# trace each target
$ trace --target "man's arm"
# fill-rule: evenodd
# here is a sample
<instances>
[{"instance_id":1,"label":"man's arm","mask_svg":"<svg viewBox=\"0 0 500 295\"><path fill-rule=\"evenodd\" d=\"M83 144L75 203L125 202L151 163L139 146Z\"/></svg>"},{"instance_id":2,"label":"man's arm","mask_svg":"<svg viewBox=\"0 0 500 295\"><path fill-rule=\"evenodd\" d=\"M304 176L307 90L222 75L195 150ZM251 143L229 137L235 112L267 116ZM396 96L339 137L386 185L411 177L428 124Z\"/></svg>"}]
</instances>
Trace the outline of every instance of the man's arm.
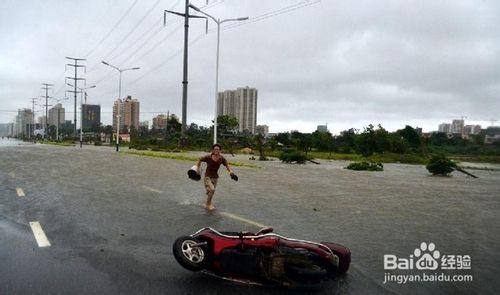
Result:
<instances>
[{"instance_id":1,"label":"man's arm","mask_svg":"<svg viewBox=\"0 0 500 295\"><path fill-rule=\"evenodd\" d=\"M233 172L228 162L224 157L223 159L223 164L226 168L229 173L232 174Z\"/></svg>"},{"instance_id":2,"label":"man's arm","mask_svg":"<svg viewBox=\"0 0 500 295\"><path fill-rule=\"evenodd\" d=\"M197 167L197 173L200 174L201 164L202 162L206 162L206 156L202 156L204 157L201 157L198 161L196 165Z\"/></svg>"}]
</instances>

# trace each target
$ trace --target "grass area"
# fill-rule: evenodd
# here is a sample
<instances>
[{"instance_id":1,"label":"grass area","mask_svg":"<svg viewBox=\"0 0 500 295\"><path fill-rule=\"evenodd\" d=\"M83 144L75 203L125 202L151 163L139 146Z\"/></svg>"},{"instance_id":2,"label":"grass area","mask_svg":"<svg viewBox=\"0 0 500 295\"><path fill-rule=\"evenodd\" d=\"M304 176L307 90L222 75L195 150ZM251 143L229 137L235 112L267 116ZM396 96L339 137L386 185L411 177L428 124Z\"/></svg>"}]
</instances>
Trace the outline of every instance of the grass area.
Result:
<instances>
[{"instance_id":1,"label":"grass area","mask_svg":"<svg viewBox=\"0 0 500 295\"><path fill-rule=\"evenodd\" d=\"M461 168L469 170L474 170L491 171L500 171L500 168L483 167L473 166L460 166Z\"/></svg>"},{"instance_id":2,"label":"grass area","mask_svg":"<svg viewBox=\"0 0 500 295\"><path fill-rule=\"evenodd\" d=\"M162 158L177 160L186 161L196 162L200 157L191 156L180 153L173 153L156 151L136 150L124 150L123 153L135 155L140 156L144 156ZM228 162L232 166L239 167L260 168L260 166L255 165L247 163L237 162Z\"/></svg>"},{"instance_id":3,"label":"grass area","mask_svg":"<svg viewBox=\"0 0 500 295\"><path fill-rule=\"evenodd\" d=\"M379 155L373 155L369 157L364 157L359 154L344 154L340 153L318 152L309 152L307 156L317 159L335 160L358 161L363 161L383 163L395 163L418 164L427 164L428 159L423 156L415 154L399 154L387 153ZM276 151L274 152L266 152L266 156L279 157L281 152Z\"/></svg>"},{"instance_id":4,"label":"grass area","mask_svg":"<svg viewBox=\"0 0 500 295\"><path fill-rule=\"evenodd\" d=\"M489 163L500 164L500 156L488 155L453 155L449 158L462 162L466 162L485 163Z\"/></svg>"},{"instance_id":5,"label":"grass area","mask_svg":"<svg viewBox=\"0 0 500 295\"><path fill-rule=\"evenodd\" d=\"M72 142L62 142L50 141L46 140L44 141L38 141L38 143L45 144L60 146L73 146L76 144Z\"/></svg>"},{"instance_id":6,"label":"grass area","mask_svg":"<svg viewBox=\"0 0 500 295\"><path fill-rule=\"evenodd\" d=\"M416 164L420 164L424 165L428 163L428 158L422 155L416 154L400 154L390 153L378 154L367 157L364 157L359 154L344 154L340 153L318 152L308 152L308 156L317 159L335 160L358 161L363 161L385 163L395 163ZM448 157L454 160L461 162L488 163L500 164L500 156L488 155L449 155ZM278 158L281 153L280 151L266 151L265 155Z\"/></svg>"}]
</instances>

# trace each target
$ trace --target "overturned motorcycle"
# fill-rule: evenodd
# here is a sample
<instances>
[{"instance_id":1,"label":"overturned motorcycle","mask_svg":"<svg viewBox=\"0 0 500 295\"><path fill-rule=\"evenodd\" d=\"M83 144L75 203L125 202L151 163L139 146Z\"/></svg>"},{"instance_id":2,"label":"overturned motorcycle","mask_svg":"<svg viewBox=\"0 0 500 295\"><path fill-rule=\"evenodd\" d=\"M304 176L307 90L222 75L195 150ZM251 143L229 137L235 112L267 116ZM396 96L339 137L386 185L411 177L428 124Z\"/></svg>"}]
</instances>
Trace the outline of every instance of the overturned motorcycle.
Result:
<instances>
[{"instance_id":1,"label":"overturned motorcycle","mask_svg":"<svg viewBox=\"0 0 500 295\"><path fill-rule=\"evenodd\" d=\"M271 286L279 286L294 287L320 283L347 272L350 264L351 254L348 248L335 243L325 242L319 243L288 238L272 233L273 228L264 228L255 234L250 232L219 232L211 228L204 228L191 235L179 237L174 243L173 248L174 255L179 264L190 271L201 271L220 278L241 283Z\"/></svg>"}]
</instances>

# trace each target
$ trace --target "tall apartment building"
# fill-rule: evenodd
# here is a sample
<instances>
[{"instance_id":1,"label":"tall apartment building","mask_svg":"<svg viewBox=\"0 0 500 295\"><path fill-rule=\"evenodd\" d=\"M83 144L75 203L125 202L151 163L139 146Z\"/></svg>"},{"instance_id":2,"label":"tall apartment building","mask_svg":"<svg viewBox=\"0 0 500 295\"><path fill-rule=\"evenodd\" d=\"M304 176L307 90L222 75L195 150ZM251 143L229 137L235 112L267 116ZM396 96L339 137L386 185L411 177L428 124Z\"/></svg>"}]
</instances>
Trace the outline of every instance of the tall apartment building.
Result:
<instances>
[{"instance_id":1,"label":"tall apartment building","mask_svg":"<svg viewBox=\"0 0 500 295\"><path fill-rule=\"evenodd\" d=\"M99 131L99 127L101 123L101 106L99 105L83 104L82 107L82 127L84 132L97 132Z\"/></svg>"},{"instance_id":2,"label":"tall apartment building","mask_svg":"<svg viewBox=\"0 0 500 295\"><path fill-rule=\"evenodd\" d=\"M223 92L219 92L217 104L218 115L227 115L236 117L239 123L238 130L240 132L248 131L253 134L256 134L257 112L257 101L258 91L254 88L247 87L239 88L235 90L227 90Z\"/></svg>"},{"instance_id":3,"label":"tall apartment building","mask_svg":"<svg viewBox=\"0 0 500 295\"><path fill-rule=\"evenodd\" d=\"M451 124L447 123L441 123L443 124L439 124L438 128L438 132L446 133L448 133L446 134L451 133Z\"/></svg>"},{"instance_id":4,"label":"tall apartment building","mask_svg":"<svg viewBox=\"0 0 500 295\"><path fill-rule=\"evenodd\" d=\"M65 110L62 106L61 104L56 104L55 106L50 109L49 109L48 113L49 117L48 122L49 126L56 126L59 121L59 126L65 123Z\"/></svg>"},{"instance_id":5,"label":"tall apartment building","mask_svg":"<svg viewBox=\"0 0 500 295\"><path fill-rule=\"evenodd\" d=\"M33 133L34 127L33 113L31 109L27 108L23 109L19 109L16 118L15 126L14 135L19 137L26 136L27 136Z\"/></svg>"},{"instance_id":6,"label":"tall apartment building","mask_svg":"<svg viewBox=\"0 0 500 295\"><path fill-rule=\"evenodd\" d=\"M316 131L320 132L325 133L329 132L328 127L327 125L317 125L317 129Z\"/></svg>"},{"instance_id":7,"label":"tall apartment building","mask_svg":"<svg viewBox=\"0 0 500 295\"><path fill-rule=\"evenodd\" d=\"M115 100L113 108L113 128L116 129L117 123L117 112L120 107L120 123L119 121L120 130L125 129L123 128L130 129L132 126L138 130L139 126L140 102L136 99L132 99L130 95L124 100L120 99Z\"/></svg>"},{"instance_id":8,"label":"tall apartment building","mask_svg":"<svg viewBox=\"0 0 500 295\"><path fill-rule=\"evenodd\" d=\"M464 120L460 119L456 120L453 120L451 126L451 133L456 134L462 134L464 130Z\"/></svg>"},{"instance_id":9,"label":"tall apartment building","mask_svg":"<svg viewBox=\"0 0 500 295\"><path fill-rule=\"evenodd\" d=\"M475 135L480 133L481 131L481 125L467 125L465 126L464 127L464 135L468 136L469 135Z\"/></svg>"},{"instance_id":10,"label":"tall apartment building","mask_svg":"<svg viewBox=\"0 0 500 295\"><path fill-rule=\"evenodd\" d=\"M162 130L166 128L168 119L167 115L163 114L160 114L153 118L153 123L152 128L158 130Z\"/></svg>"}]
</instances>

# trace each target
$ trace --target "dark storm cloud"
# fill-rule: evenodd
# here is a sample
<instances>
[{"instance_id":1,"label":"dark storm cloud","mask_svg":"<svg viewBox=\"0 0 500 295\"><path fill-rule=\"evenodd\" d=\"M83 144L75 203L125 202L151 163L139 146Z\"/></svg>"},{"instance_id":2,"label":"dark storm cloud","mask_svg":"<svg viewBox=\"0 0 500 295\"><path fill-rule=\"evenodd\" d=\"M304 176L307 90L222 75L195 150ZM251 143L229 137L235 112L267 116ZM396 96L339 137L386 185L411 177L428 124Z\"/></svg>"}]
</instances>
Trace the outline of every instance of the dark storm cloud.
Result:
<instances>
[{"instance_id":1,"label":"dark storm cloud","mask_svg":"<svg viewBox=\"0 0 500 295\"><path fill-rule=\"evenodd\" d=\"M326 123L336 132L349 127L360 128L370 123L380 123L392 130L408 124L422 126L427 130L436 129L438 123L463 115L469 116L469 123L480 123L499 116L500 103L497 98L500 88L499 3L491 1L324 1L261 21L222 31L220 90L248 86L259 89L258 123L270 125L272 131L295 129L311 132L316 125ZM133 1L102 1L73 2L53 0L45 3L8 1L2 3L0 65L2 108L13 109L28 105L26 98L39 94L39 83L56 80L64 69L64 55L86 55L127 10ZM141 71L124 73L124 93L140 98L142 110L180 112L182 68L182 54L175 55L182 47L182 29L174 31L180 22L173 17L169 18L166 27L144 46L143 41L162 24L162 9L180 8L178 1L160 1L154 11L110 57L122 51L122 55L108 61L126 66L141 66ZM190 78L188 120L207 125L214 114L215 33L204 35L204 23L194 20L191 24L190 40L204 36L190 46ZM88 96L109 111L117 92L118 76L99 63L157 1L139 1L127 18L89 58L89 84L109 75ZM208 10L221 17L257 16L301 1L226 1ZM150 120L152 113L143 113L140 120ZM112 122L109 114L103 114L104 124ZM125 61L126 56L137 49L137 54ZM3 113L0 118L4 122L12 118ZM200 7L205 1L192 1ZM76 15L70 13L76 8L81 12ZM164 60L164 65L153 71Z\"/></svg>"}]
</instances>

